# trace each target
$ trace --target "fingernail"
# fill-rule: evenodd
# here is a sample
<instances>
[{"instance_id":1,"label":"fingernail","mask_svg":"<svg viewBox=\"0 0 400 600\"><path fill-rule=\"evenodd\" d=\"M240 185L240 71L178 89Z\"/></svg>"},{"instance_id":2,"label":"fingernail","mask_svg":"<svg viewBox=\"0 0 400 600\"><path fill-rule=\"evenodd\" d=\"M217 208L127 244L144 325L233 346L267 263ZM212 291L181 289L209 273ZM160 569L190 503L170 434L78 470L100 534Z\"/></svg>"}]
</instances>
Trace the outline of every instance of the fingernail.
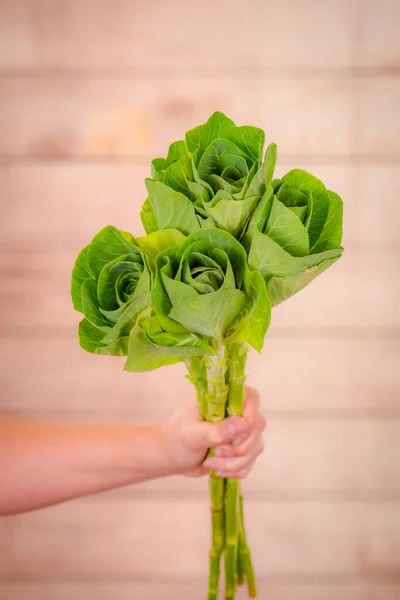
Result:
<instances>
[{"instance_id":1,"label":"fingernail","mask_svg":"<svg viewBox=\"0 0 400 600\"><path fill-rule=\"evenodd\" d=\"M210 469L214 469L215 467L215 461L212 459L208 458L203 462L203 466L206 468Z\"/></svg>"}]
</instances>

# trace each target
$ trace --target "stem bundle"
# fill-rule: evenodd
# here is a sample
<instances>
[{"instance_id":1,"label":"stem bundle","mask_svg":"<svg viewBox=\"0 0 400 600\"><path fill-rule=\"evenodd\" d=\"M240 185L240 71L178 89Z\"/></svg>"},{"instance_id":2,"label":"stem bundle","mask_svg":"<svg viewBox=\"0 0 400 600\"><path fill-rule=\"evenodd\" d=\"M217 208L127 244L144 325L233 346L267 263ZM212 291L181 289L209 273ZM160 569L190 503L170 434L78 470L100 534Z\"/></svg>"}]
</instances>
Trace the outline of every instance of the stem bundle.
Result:
<instances>
[{"instance_id":1,"label":"stem bundle","mask_svg":"<svg viewBox=\"0 0 400 600\"><path fill-rule=\"evenodd\" d=\"M209 569L208 600L217 600L219 587L221 557L224 556L225 586L225 600L234 600L236 587L247 581L249 597L256 597L256 588L250 551L247 542L243 511L243 501L238 480L218 478L215 472L211 472L209 481L211 505L212 530ZM245 370L248 347L244 344L234 343L227 346L221 344L215 347L215 354L205 357L189 357L186 362L189 372L188 378L195 385L199 406L203 418L210 422L218 422L229 416L238 416L242 415L245 392ZM209 454L213 454L212 448Z\"/></svg>"}]
</instances>

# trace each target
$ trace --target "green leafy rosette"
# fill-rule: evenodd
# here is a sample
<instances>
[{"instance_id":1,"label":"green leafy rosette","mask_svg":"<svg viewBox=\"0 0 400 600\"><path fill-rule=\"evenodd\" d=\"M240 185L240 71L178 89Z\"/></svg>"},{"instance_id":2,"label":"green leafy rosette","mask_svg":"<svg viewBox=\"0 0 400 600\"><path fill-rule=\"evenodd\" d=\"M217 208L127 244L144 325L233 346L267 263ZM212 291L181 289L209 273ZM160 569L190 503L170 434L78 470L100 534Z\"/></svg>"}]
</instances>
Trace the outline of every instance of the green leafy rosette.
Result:
<instances>
[{"instance_id":1,"label":"green leafy rosette","mask_svg":"<svg viewBox=\"0 0 400 600\"><path fill-rule=\"evenodd\" d=\"M214 228L200 230L190 236L177 248L166 249L155 258L156 271L152 292L152 311L148 314L144 313L133 330L130 337L126 370L131 371L151 370L164 365L181 361L189 356L213 354L214 347L229 342L247 342L260 352L270 319L270 303L263 279L259 273L248 268L244 247L228 233Z\"/></svg>"},{"instance_id":2,"label":"green leafy rosette","mask_svg":"<svg viewBox=\"0 0 400 600\"><path fill-rule=\"evenodd\" d=\"M141 238L136 242L131 234L119 230L111 226L107 226L96 235L88 246L83 249L78 256L73 270L71 284L71 294L74 308L85 315L79 326L79 337L81 346L86 350L93 353L123 356L127 355L129 335L139 315L151 305L151 262L154 256L167 247L181 242L184 237L178 231L165 231Z\"/></svg>"},{"instance_id":3,"label":"green leafy rosette","mask_svg":"<svg viewBox=\"0 0 400 600\"><path fill-rule=\"evenodd\" d=\"M344 250L341 246L343 208L341 199L336 193L329 191L319 179L299 168L288 172L285 176L269 185L248 226L243 242L248 252L248 262L251 268L255 269L264 277L272 305L278 304L303 288L338 259Z\"/></svg>"},{"instance_id":4,"label":"green leafy rosette","mask_svg":"<svg viewBox=\"0 0 400 600\"><path fill-rule=\"evenodd\" d=\"M148 233L161 229L174 228L188 235L203 227L215 226L227 231L239 239L272 178L276 157L276 146L273 144L269 147L263 161L263 149L265 138L263 130L250 126L236 126L233 121L221 113L216 111L206 123L187 132L184 140L172 143L166 158L158 158L152 161L152 178L146 179L148 197L143 206L141 214L143 225Z\"/></svg>"},{"instance_id":5,"label":"green leafy rosette","mask_svg":"<svg viewBox=\"0 0 400 600\"><path fill-rule=\"evenodd\" d=\"M342 255L342 200L317 178L301 170L292 170L280 179L273 179L277 147L272 143L264 153L264 131L250 126L238 127L222 113L216 112L206 123L187 132L183 140L171 144L167 157L153 160L151 177L145 181L148 194L140 215L147 234L138 238L112 227L103 228L79 255L73 271L71 291L74 307L85 316L78 327L81 346L89 352L127 357L125 371L151 371L159 367L185 361L189 380L194 384L201 416L214 423L243 413L248 345L260 351L270 322L271 308L303 288ZM243 500L238 481L210 474L211 520L212 524L208 600L218 598L222 555L224 560L226 598L234 599L236 586L246 582L250 598L256 596L256 584L244 519Z\"/></svg>"}]
</instances>

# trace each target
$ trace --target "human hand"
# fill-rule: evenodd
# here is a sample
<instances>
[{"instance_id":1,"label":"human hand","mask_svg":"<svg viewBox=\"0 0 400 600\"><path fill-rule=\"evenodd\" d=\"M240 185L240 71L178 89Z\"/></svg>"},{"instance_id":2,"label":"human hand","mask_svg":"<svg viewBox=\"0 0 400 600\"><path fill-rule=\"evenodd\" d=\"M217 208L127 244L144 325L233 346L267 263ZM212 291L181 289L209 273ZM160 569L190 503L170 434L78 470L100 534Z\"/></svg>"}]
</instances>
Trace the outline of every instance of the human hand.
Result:
<instances>
[{"instance_id":1,"label":"human hand","mask_svg":"<svg viewBox=\"0 0 400 600\"><path fill-rule=\"evenodd\" d=\"M262 452L264 448L262 435L267 422L259 410L259 393L251 387L246 387L246 395L242 417L229 417L218 423L208 423L202 420L197 403L181 408L167 421L163 427L166 438L166 448L171 461L173 473L189 476L201 476L211 470L216 471L218 476L238 479L246 477L250 471L256 459ZM214 456L206 457L210 447L215 448Z\"/></svg>"}]
</instances>

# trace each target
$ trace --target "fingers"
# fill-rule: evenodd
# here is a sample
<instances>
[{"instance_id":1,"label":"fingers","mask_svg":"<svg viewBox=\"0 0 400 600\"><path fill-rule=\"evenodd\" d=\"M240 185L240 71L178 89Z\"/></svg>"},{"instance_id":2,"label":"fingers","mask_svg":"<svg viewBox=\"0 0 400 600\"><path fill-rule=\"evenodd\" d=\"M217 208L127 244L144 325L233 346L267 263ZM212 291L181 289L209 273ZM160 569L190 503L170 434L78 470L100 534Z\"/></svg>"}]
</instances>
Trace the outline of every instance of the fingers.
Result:
<instances>
[{"instance_id":1,"label":"fingers","mask_svg":"<svg viewBox=\"0 0 400 600\"><path fill-rule=\"evenodd\" d=\"M206 475L210 472L201 465L185 471L184 475L187 477L194 478L198 478Z\"/></svg>"},{"instance_id":2,"label":"fingers","mask_svg":"<svg viewBox=\"0 0 400 600\"><path fill-rule=\"evenodd\" d=\"M188 446L193 449L206 449L219 446L223 444L228 444L233 442L248 431L250 426L248 421L239 417L225 419L218 423L209 423L204 421L197 423L193 426L186 428L186 435Z\"/></svg>"},{"instance_id":3,"label":"fingers","mask_svg":"<svg viewBox=\"0 0 400 600\"><path fill-rule=\"evenodd\" d=\"M259 412L259 393L254 388L246 387L246 395L242 417L231 417L224 420L223 422L209 425L210 439L210 447L217 447L223 444L232 443L237 445L246 437L250 435L254 426L258 427L261 421L263 428L265 428L265 418Z\"/></svg>"},{"instance_id":4,"label":"fingers","mask_svg":"<svg viewBox=\"0 0 400 600\"><path fill-rule=\"evenodd\" d=\"M258 391L253 388L246 386L246 396L244 402L243 411L242 416L252 424L257 414L259 414L259 409L260 397Z\"/></svg>"},{"instance_id":5,"label":"fingers","mask_svg":"<svg viewBox=\"0 0 400 600\"><path fill-rule=\"evenodd\" d=\"M216 472L217 476L221 478L238 479L243 479L247 477L251 471L254 465L256 459L253 460L253 461L248 464L245 468L239 470L231 471L218 471Z\"/></svg>"},{"instance_id":6,"label":"fingers","mask_svg":"<svg viewBox=\"0 0 400 600\"><path fill-rule=\"evenodd\" d=\"M253 466L256 459L264 450L264 444L262 438L262 434L266 426L266 419L259 411L259 394L251 388L247 388L246 397L243 414L243 420L246 420L249 426L246 431L235 437L231 443L219 445L215 450L214 455L206 459L203 464L206 469L210 469L216 471L218 476L222 477L237 478L245 478Z\"/></svg>"},{"instance_id":7,"label":"fingers","mask_svg":"<svg viewBox=\"0 0 400 600\"><path fill-rule=\"evenodd\" d=\"M240 478L245 477L253 466L256 459L264 450L264 446L260 437L255 445L254 443L249 450L244 456L224 457L213 456L206 459L203 464L205 468L210 469L217 472L217 475L221 477Z\"/></svg>"},{"instance_id":8,"label":"fingers","mask_svg":"<svg viewBox=\"0 0 400 600\"><path fill-rule=\"evenodd\" d=\"M262 434L266 426L266 421L264 417L261 419L257 419L256 423L249 434L245 434L236 439L236 443L234 442L230 444L219 446L215 451L216 456L224 458L229 458L245 456L253 451L251 450L257 446L262 438Z\"/></svg>"},{"instance_id":9,"label":"fingers","mask_svg":"<svg viewBox=\"0 0 400 600\"><path fill-rule=\"evenodd\" d=\"M202 465L207 469L217 471L217 475L221 477L242 478L246 476L254 464L255 460L264 450L264 444L262 438L261 430L259 429L251 435L247 437L243 443L236 447L232 446L224 446L215 450L216 454L206 459Z\"/></svg>"}]
</instances>

